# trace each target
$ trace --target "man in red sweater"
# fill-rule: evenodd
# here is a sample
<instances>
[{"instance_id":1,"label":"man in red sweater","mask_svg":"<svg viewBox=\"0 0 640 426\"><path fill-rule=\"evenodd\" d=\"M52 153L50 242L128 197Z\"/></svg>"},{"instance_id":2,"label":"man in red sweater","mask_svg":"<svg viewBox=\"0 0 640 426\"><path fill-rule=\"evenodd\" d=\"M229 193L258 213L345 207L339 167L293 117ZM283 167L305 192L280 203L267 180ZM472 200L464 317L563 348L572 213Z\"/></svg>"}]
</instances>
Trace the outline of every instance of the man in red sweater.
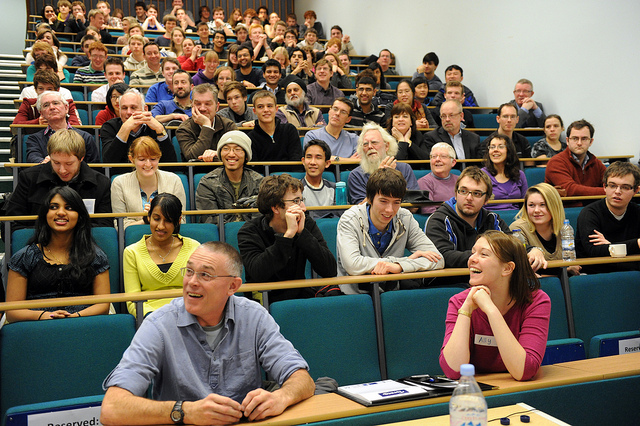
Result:
<instances>
[{"instance_id":1,"label":"man in red sweater","mask_svg":"<svg viewBox=\"0 0 640 426\"><path fill-rule=\"evenodd\" d=\"M545 175L545 182L555 186L561 196L573 196L604 195L603 176L606 169L603 163L587 150L593 142L594 128L590 123L583 119L574 122L567 128L567 148L562 152L552 157L548 162Z\"/></svg>"}]
</instances>

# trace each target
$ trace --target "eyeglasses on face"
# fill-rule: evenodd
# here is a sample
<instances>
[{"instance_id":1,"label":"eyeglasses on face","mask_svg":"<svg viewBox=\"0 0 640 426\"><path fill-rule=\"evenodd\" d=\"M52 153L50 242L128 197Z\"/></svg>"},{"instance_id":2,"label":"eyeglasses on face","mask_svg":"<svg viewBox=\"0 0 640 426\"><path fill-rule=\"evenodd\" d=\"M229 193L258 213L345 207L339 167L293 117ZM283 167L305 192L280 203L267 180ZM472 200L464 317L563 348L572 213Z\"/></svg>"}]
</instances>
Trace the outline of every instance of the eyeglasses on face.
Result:
<instances>
[{"instance_id":1,"label":"eyeglasses on face","mask_svg":"<svg viewBox=\"0 0 640 426\"><path fill-rule=\"evenodd\" d=\"M304 203L305 199L304 197L296 197L296 198L288 200L283 199L282 201L285 202L291 202L294 204L299 205L302 203Z\"/></svg>"},{"instance_id":2,"label":"eyeglasses on face","mask_svg":"<svg viewBox=\"0 0 640 426\"><path fill-rule=\"evenodd\" d=\"M610 182L609 182L605 185L611 190L615 191L619 189L626 192L631 191L634 189L632 185L626 184L617 185L617 184Z\"/></svg>"},{"instance_id":3,"label":"eyeglasses on face","mask_svg":"<svg viewBox=\"0 0 640 426\"><path fill-rule=\"evenodd\" d=\"M202 272L196 271L188 267L184 267L180 269L181 276L190 278L195 275L199 281L204 282L210 282L218 278L224 278L229 277L236 278L232 275L212 275L206 272Z\"/></svg>"},{"instance_id":4,"label":"eyeglasses on face","mask_svg":"<svg viewBox=\"0 0 640 426\"><path fill-rule=\"evenodd\" d=\"M468 196L470 194L475 198L480 198L484 196L488 192L483 192L478 190L472 191L469 190L465 188L459 188L456 192L464 197Z\"/></svg>"}]
</instances>

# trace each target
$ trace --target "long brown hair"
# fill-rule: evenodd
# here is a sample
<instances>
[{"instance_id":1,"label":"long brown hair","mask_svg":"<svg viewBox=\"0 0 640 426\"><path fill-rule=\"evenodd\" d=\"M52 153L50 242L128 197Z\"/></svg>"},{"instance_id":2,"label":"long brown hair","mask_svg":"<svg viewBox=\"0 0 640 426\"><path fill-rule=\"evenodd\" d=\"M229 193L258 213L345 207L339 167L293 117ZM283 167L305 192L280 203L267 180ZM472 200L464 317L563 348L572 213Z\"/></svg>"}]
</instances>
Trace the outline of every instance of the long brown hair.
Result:
<instances>
[{"instance_id":1,"label":"long brown hair","mask_svg":"<svg viewBox=\"0 0 640 426\"><path fill-rule=\"evenodd\" d=\"M509 280L509 294L517 306L524 306L532 301L532 292L540 288L540 283L530 265L524 245L512 235L496 230L489 230L478 237L485 238L499 260L504 263L513 262L515 267Z\"/></svg>"}]
</instances>

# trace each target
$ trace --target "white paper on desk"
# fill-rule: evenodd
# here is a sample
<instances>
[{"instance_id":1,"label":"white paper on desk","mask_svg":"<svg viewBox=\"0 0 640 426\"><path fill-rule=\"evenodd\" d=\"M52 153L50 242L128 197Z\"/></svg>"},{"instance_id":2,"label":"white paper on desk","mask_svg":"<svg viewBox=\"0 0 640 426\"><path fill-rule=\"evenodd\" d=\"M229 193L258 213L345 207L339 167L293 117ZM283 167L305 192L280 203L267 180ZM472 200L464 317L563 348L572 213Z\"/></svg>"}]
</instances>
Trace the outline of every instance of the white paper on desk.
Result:
<instances>
[{"instance_id":1,"label":"white paper on desk","mask_svg":"<svg viewBox=\"0 0 640 426\"><path fill-rule=\"evenodd\" d=\"M102 425L99 420L101 406L91 406L93 407L76 408L59 411L34 414L28 415L28 426L34 426L69 425L94 426Z\"/></svg>"},{"instance_id":2,"label":"white paper on desk","mask_svg":"<svg viewBox=\"0 0 640 426\"><path fill-rule=\"evenodd\" d=\"M415 399L429 394L428 390L424 389L420 387L402 383L394 380L384 380L382 381L338 387L338 393L367 406L381 404L394 401Z\"/></svg>"}]
</instances>

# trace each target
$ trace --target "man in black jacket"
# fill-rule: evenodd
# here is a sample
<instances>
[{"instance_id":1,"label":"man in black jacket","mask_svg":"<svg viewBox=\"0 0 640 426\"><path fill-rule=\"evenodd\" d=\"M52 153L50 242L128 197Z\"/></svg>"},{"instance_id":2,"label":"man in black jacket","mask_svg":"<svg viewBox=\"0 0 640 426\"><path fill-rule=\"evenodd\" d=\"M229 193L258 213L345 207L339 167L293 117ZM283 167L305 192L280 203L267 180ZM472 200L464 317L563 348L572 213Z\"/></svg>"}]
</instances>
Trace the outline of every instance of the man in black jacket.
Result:
<instances>
[{"instance_id":1,"label":"man in black jacket","mask_svg":"<svg viewBox=\"0 0 640 426\"><path fill-rule=\"evenodd\" d=\"M468 259L472 255L471 250L478 236L489 230L499 230L510 234L509 226L497 213L486 210L484 206L492 195L492 186L488 175L477 167L472 166L464 169L457 181L455 188L455 196L441 205L428 219L425 226L425 231L427 235L444 257L446 268L466 268ZM528 247L528 256L532 267L534 271L542 267L546 268L547 263L544 259L543 252L535 247Z\"/></svg>"},{"instance_id":2,"label":"man in black jacket","mask_svg":"<svg viewBox=\"0 0 640 426\"><path fill-rule=\"evenodd\" d=\"M337 276L336 261L314 220L307 215L302 193L303 187L301 182L287 174L265 177L260 187L257 200L257 206L261 216L246 222L238 232L238 245L243 261L247 282L262 282L304 279L307 260L311 265L312 270L324 278ZM269 301L314 297L317 288L306 287L297 289L277 290L269 293Z\"/></svg>"},{"instance_id":3,"label":"man in black jacket","mask_svg":"<svg viewBox=\"0 0 640 426\"><path fill-rule=\"evenodd\" d=\"M177 162L177 156L170 139L163 125L154 118L145 103L143 95L135 89L127 89L120 99L120 117L105 122L100 130L100 137L102 145L102 158L104 163L127 163L129 147L136 138L147 135L157 141L162 153L161 162Z\"/></svg>"},{"instance_id":4,"label":"man in black jacket","mask_svg":"<svg viewBox=\"0 0 640 426\"><path fill-rule=\"evenodd\" d=\"M78 192L88 206L89 213L111 213L110 180L104 175L91 169L83 160L86 151L84 139L76 131L69 129L64 129L56 132L49 139L47 146L50 161L24 170L20 173L16 188L7 202L6 212L8 216L35 215L37 214L48 192L54 187L67 185ZM109 218L92 219L92 226L113 226L113 220ZM13 230L24 227L33 226L33 221L14 223Z\"/></svg>"}]
</instances>

